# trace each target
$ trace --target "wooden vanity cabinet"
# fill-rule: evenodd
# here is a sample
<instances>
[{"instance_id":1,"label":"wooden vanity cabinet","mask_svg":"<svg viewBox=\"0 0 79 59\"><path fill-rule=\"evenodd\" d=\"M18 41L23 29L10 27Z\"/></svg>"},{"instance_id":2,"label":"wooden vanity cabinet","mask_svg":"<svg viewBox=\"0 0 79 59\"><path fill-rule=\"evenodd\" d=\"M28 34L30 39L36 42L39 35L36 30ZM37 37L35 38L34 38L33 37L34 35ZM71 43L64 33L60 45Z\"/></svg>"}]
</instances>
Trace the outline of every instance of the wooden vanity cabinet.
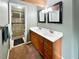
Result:
<instances>
[{"instance_id":1,"label":"wooden vanity cabinet","mask_svg":"<svg viewBox=\"0 0 79 59\"><path fill-rule=\"evenodd\" d=\"M52 42L45 38L36 33L32 31L30 31L30 36L32 43L39 52L44 58L45 59L61 59L61 38L54 42Z\"/></svg>"}]
</instances>

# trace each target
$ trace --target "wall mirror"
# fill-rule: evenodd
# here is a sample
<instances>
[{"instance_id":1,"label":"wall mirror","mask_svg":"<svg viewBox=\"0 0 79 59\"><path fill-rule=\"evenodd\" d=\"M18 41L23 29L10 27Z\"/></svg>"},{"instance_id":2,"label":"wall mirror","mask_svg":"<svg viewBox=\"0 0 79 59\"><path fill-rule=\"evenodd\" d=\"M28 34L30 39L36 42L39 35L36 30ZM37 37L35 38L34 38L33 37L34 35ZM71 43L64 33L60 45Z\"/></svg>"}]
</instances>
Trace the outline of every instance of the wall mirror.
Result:
<instances>
[{"instance_id":1,"label":"wall mirror","mask_svg":"<svg viewBox=\"0 0 79 59\"><path fill-rule=\"evenodd\" d=\"M48 8L51 10L47 13L48 15L48 23L62 23L62 2L62 1L55 4Z\"/></svg>"},{"instance_id":2,"label":"wall mirror","mask_svg":"<svg viewBox=\"0 0 79 59\"><path fill-rule=\"evenodd\" d=\"M46 23L46 14L42 11L44 10L39 10L38 13L38 23Z\"/></svg>"},{"instance_id":3,"label":"wall mirror","mask_svg":"<svg viewBox=\"0 0 79 59\"><path fill-rule=\"evenodd\" d=\"M63 10L62 1L61 1L59 2L58 2L47 8L43 9L42 8L39 12L38 10L38 23L46 23L46 19L48 23L58 23L62 24L62 14Z\"/></svg>"}]
</instances>

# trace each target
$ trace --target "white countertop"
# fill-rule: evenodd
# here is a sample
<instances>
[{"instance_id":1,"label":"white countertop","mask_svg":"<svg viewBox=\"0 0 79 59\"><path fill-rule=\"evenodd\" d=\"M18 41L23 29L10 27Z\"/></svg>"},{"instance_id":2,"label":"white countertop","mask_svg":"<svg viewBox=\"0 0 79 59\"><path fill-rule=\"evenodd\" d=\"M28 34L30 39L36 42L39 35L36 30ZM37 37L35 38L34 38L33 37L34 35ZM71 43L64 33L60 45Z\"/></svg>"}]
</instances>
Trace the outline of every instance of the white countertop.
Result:
<instances>
[{"instance_id":1,"label":"white countertop","mask_svg":"<svg viewBox=\"0 0 79 59\"><path fill-rule=\"evenodd\" d=\"M51 41L54 42L59 39L63 37L63 33L61 32L56 31L44 28L36 27L31 27L30 30L38 34Z\"/></svg>"}]
</instances>

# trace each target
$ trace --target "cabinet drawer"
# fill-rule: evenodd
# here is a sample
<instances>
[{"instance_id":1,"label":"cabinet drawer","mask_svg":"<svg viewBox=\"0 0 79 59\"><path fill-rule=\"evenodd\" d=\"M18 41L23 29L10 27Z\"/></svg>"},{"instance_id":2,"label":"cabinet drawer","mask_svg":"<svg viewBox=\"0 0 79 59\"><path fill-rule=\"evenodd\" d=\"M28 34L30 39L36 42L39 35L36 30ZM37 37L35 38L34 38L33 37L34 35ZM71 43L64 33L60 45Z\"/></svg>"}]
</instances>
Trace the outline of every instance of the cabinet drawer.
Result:
<instances>
[{"instance_id":1,"label":"cabinet drawer","mask_svg":"<svg viewBox=\"0 0 79 59\"><path fill-rule=\"evenodd\" d=\"M33 32L30 33L31 39L38 39L37 34Z\"/></svg>"}]
</instances>

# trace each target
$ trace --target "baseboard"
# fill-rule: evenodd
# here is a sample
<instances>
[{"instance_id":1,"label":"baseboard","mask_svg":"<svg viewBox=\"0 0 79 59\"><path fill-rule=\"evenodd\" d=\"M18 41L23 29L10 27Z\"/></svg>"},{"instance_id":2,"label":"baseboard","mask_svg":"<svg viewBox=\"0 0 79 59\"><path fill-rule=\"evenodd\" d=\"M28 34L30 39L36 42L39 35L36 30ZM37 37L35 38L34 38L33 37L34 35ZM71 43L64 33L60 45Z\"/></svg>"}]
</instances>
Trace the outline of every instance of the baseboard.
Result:
<instances>
[{"instance_id":1,"label":"baseboard","mask_svg":"<svg viewBox=\"0 0 79 59\"><path fill-rule=\"evenodd\" d=\"M10 49L15 48L24 44L31 44L31 41L28 41L30 42L20 44L12 47L12 48Z\"/></svg>"},{"instance_id":2,"label":"baseboard","mask_svg":"<svg viewBox=\"0 0 79 59\"><path fill-rule=\"evenodd\" d=\"M33 42L30 41L25 44L31 44Z\"/></svg>"},{"instance_id":3,"label":"baseboard","mask_svg":"<svg viewBox=\"0 0 79 59\"><path fill-rule=\"evenodd\" d=\"M11 49L8 49L7 59L9 59L9 54Z\"/></svg>"}]
</instances>

